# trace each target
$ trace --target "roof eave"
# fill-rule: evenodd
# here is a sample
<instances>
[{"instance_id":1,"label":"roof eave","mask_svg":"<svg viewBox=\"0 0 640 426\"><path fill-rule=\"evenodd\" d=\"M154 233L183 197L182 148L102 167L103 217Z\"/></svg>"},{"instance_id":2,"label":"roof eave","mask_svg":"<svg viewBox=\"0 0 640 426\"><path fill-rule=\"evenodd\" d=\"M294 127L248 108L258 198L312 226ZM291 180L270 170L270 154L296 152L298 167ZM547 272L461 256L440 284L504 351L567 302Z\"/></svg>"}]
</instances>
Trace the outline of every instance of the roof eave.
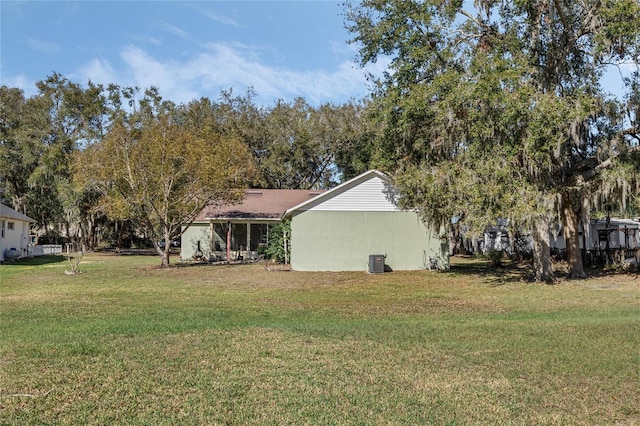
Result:
<instances>
[{"instance_id":1,"label":"roof eave","mask_svg":"<svg viewBox=\"0 0 640 426\"><path fill-rule=\"evenodd\" d=\"M260 217L206 217L204 220L198 221L202 223L207 223L212 221L229 222L247 222L251 221L270 222L277 222L281 221L281 217L272 217L268 218Z\"/></svg>"}]
</instances>

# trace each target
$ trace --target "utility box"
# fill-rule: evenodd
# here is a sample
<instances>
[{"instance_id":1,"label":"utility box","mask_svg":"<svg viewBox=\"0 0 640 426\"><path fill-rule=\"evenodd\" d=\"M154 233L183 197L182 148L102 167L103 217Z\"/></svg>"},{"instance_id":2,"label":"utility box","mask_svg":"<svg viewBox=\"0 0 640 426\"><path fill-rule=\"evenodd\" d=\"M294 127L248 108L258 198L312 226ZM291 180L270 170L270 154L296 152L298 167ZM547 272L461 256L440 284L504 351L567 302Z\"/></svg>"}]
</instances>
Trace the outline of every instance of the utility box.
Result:
<instances>
[{"instance_id":1,"label":"utility box","mask_svg":"<svg viewBox=\"0 0 640 426\"><path fill-rule=\"evenodd\" d=\"M371 273L383 273L385 269L385 256L383 255L377 254L379 255L369 255L369 265L368 272Z\"/></svg>"}]
</instances>

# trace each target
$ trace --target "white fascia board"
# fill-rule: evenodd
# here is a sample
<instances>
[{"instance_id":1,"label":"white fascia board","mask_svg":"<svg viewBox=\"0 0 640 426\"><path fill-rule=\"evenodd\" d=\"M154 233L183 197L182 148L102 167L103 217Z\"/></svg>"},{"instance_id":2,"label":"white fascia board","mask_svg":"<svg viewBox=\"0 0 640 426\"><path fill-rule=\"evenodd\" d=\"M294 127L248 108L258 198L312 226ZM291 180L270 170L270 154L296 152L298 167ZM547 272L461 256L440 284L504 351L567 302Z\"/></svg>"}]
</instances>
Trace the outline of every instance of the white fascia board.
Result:
<instances>
[{"instance_id":1,"label":"white fascia board","mask_svg":"<svg viewBox=\"0 0 640 426\"><path fill-rule=\"evenodd\" d=\"M256 223L280 222L282 218L242 218L232 217L228 218L224 217L213 217L211 218L206 218L206 221L201 221L196 223L207 224L211 222L222 222L243 223L249 222Z\"/></svg>"}]
</instances>

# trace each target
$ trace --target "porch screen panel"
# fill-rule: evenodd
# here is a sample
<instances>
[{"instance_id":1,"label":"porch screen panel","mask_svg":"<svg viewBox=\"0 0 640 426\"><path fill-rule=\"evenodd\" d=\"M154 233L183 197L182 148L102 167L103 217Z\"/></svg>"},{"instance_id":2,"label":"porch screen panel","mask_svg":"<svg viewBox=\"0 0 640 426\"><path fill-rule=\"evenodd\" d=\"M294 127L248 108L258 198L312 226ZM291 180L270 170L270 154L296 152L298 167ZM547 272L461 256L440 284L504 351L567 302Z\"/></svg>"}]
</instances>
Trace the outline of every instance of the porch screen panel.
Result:
<instances>
[{"instance_id":1,"label":"porch screen panel","mask_svg":"<svg viewBox=\"0 0 640 426\"><path fill-rule=\"evenodd\" d=\"M251 224L250 237L251 241L250 242L250 251L256 251L262 246L266 245L267 241L267 232L268 224Z\"/></svg>"},{"instance_id":2,"label":"porch screen panel","mask_svg":"<svg viewBox=\"0 0 640 426\"><path fill-rule=\"evenodd\" d=\"M222 223L214 223L214 251L226 251L226 245L227 225Z\"/></svg>"},{"instance_id":3,"label":"porch screen panel","mask_svg":"<svg viewBox=\"0 0 640 426\"><path fill-rule=\"evenodd\" d=\"M246 250L247 240L247 227L246 223L240 223L236 224L232 224L231 243L231 250L237 251L241 251Z\"/></svg>"}]
</instances>

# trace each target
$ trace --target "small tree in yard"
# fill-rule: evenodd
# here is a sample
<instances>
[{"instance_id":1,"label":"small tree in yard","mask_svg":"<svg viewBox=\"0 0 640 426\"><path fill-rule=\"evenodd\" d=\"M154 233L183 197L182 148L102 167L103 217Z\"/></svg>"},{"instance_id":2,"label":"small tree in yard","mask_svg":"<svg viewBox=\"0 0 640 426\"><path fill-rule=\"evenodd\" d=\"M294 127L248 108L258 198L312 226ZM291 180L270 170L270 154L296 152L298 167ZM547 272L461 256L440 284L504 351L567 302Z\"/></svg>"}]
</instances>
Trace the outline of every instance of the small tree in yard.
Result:
<instances>
[{"instance_id":1,"label":"small tree in yard","mask_svg":"<svg viewBox=\"0 0 640 426\"><path fill-rule=\"evenodd\" d=\"M84 255L83 251L81 249L74 258L71 254L67 253L67 259L71 270L65 270L65 274L68 275L75 275L79 273L79 265Z\"/></svg>"},{"instance_id":2,"label":"small tree in yard","mask_svg":"<svg viewBox=\"0 0 640 426\"><path fill-rule=\"evenodd\" d=\"M103 141L87 148L77 159L79 166L87 178L97 181L103 190L103 200L108 204L117 205L120 211L124 205L128 211L127 217L135 218L147 231L147 235L152 238L163 267L169 266L171 240L180 234L182 225L191 223L200 211L210 203L226 204L239 201L243 196L247 181L253 169L249 152L243 144L231 136L222 136L204 123L190 125L183 119L185 108L160 103L156 93L147 91L147 97L141 104L141 112L128 118L121 114ZM164 247L157 241L164 241Z\"/></svg>"}]
</instances>

